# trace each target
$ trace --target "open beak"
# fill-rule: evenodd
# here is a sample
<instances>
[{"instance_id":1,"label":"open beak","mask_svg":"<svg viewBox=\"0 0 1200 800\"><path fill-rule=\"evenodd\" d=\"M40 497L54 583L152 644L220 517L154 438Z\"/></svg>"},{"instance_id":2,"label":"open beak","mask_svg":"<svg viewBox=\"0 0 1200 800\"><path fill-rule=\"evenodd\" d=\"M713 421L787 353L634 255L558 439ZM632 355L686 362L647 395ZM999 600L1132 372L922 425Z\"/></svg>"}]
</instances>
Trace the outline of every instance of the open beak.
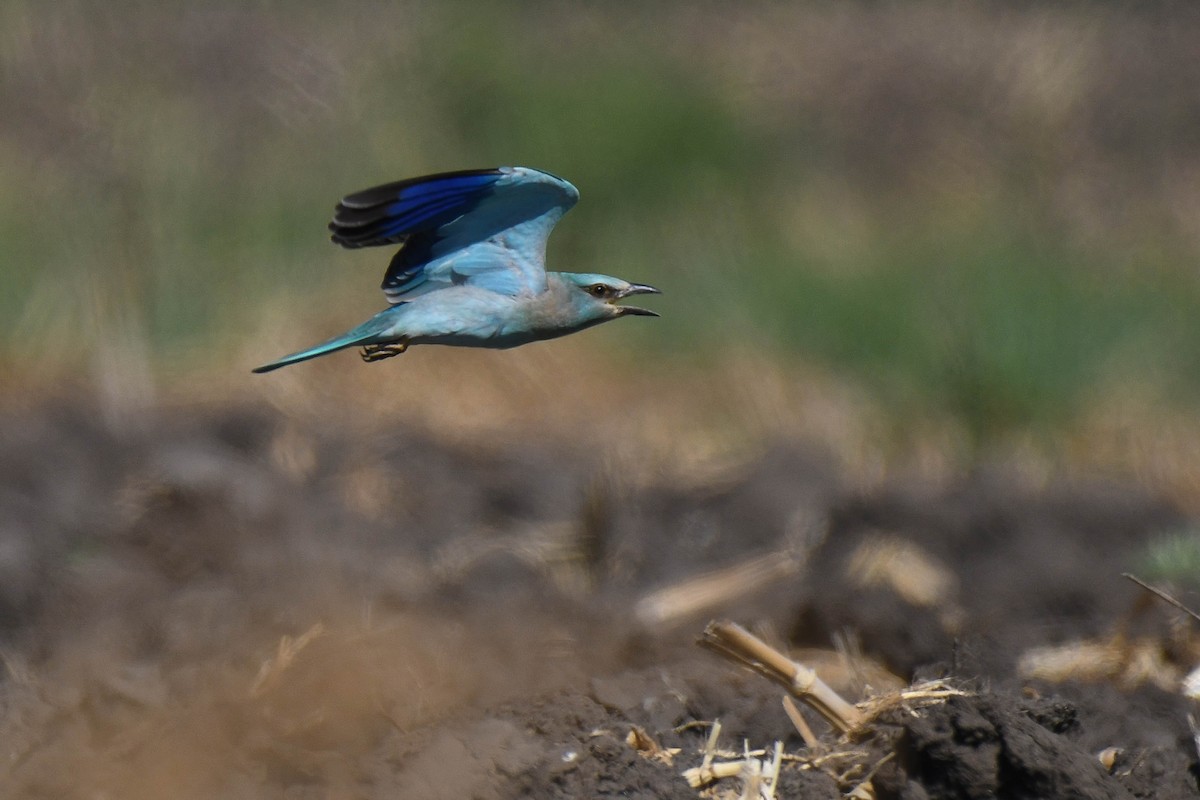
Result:
<instances>
[{"instance_id":1,"label":"open beak","mask_svg":"<svg viewBox=\"0 0 1200 800\"><path fill-rule=\"evenodd\" d=\"M630 284L629 287L620 292L613 300L621 300L632 295L645 294L661 294L660 290L652 286L640 284ZM622 315L635 315L656 317L660 316L657 312L634 306L620 306Z\"/></svg>"}]
</instances>

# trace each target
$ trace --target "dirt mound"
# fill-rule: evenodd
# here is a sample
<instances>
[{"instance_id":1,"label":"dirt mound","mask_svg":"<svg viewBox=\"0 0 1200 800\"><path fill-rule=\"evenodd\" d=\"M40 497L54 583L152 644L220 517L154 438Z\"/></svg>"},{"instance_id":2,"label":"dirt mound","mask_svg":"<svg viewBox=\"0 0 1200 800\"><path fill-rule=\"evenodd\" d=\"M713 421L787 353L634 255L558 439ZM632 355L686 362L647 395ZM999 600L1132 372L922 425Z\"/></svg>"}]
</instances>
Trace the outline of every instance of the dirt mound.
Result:
<instances>
[{"instance_id":1,"label":"dirt mound","mask_svg":"<svg viewBox=\"0 0 1200 800\"><path fill-rule=\"evenodd\" d=\"M1161 641L1164 664L1190 670L1161 609L1131 615L1139 590L1124 579L1152 538L1185 522L1169 505L1128 487L1083 482L1031 487L1012 475L978 472L946 487L893 483L867 492L846 487L833 458L797 443L779 443L737 474L690 485L627 479L597 454L554 443L471 447L391 425L384 431L312 426L260 409L160 411L121 431L95 421L86 408L67 404L0 419L0 625L5 672L0 690L1 789L5 797L697 797L680 773L701 763L712 721L721 720L720 759L783 743L778 797L837 798L874 767L878 797L1197 797L1196 756L1186 718L1190 705L1172 687L1139 681L1051 684L1021 677L1018 662L1030 649L1088 638ZM827 662L822 674L854 699L926 675L946 678L969 694L879 719L868 737L827 747L855 750L850 762L815 762L781 706L778 688L693 646L708 616L729 616ZM651 752L626 741L636 726L659 748ZM1109 770L1095 756L1107 746L1119 749Z\"/></svg>"}]
</instances>

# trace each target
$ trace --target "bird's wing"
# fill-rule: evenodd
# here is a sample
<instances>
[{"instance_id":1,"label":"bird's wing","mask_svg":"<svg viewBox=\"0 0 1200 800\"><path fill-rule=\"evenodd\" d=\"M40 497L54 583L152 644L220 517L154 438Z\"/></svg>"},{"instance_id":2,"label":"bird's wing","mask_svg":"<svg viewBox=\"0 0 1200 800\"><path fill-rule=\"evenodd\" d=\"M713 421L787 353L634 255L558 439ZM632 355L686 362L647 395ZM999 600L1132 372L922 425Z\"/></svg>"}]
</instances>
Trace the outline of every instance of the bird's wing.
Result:
<instances>
[{"instance_id":1,"label":"bird's wing","mask_svg":"<svg viewBox=\"0 0 1200 800\"><path fill-rule=\"evenodd\" d=\"M347 249L400 243L401 247L392 260L381 288L395 304L432 290L465 283L503 294L539 293L546 288L545 259L546 239L557 222L578 200L578 191L571 183L550 174L521 166L437 174L384 185L349 195L339 203L330 226L333 241Z\"/></svg>"}]
</instances>

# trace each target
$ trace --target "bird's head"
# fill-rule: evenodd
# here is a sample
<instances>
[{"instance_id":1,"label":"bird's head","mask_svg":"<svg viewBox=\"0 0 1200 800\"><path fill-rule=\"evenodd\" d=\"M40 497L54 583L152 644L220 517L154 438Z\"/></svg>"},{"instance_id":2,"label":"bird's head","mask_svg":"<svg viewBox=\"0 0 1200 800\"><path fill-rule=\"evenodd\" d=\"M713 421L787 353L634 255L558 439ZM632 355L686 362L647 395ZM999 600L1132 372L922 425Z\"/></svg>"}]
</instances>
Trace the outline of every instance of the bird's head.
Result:
<instances>
[{"instance_id":1,"label":"bird's head","mask_svg":"<svg viewBox=\"0 0 1200 800\"><path fill-rule=\"evenodd\" d=\"M656 312L635 306L618 305L618 302L633 295L662 293L653 286L633 283L614 277L598 274L576 273L560 273L570 289L571 301L580 314L593 321L602 321L628 315L659 316Z\"/></svg>"}]
</instances>

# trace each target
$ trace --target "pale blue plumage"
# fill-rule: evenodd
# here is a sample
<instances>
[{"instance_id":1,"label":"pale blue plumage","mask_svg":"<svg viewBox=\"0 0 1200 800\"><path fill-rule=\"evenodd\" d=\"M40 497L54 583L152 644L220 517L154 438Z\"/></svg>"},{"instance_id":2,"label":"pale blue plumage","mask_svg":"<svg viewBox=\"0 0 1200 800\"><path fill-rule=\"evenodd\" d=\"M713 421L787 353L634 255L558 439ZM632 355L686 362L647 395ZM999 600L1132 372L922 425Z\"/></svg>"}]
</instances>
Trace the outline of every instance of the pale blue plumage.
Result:
<instances>
[{"instance_id":1,"label":"pale blue plumage","mask_svg":"<svg viewBox=\"0 0 1200 800\"><path fill-rule=\"evenodd\" d=\"M567 180L523 166L437 174L380 186L353 194L340 201L330 227L333 241L347 248L400 244L381 285L392 306L343 335L253 370L264 372L353 346L363 346L362 359L372 361L393 356L416 344L505 348L564 335L625 315L658 316L653 311L615 303L630 295L659 292L652 287L598 274L546 272L545 265L546 240L557 221L578 201L578 191Z\"/></svg>"}]
</instances>

